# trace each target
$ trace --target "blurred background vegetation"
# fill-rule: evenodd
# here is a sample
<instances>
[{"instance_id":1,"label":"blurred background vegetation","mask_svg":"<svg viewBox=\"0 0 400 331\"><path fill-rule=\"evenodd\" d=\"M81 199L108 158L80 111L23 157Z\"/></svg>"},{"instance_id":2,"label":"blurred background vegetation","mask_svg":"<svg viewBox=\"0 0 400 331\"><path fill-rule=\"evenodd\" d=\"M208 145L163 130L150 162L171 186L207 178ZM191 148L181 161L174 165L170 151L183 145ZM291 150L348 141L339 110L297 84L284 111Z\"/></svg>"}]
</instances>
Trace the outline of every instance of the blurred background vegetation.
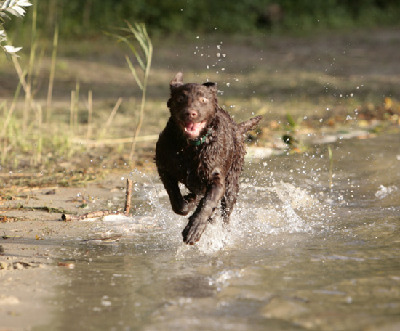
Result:
<instances>
[{"instance_id":1,"label":"blurred background vegetation","mask_svg":"<svg viewBox=\"0 0 400 331\"><path fill-rule=\"evenodd\" d=\"M70 0L66 1L52 0L39 0L38 5L38 27L43 34L52 35L56 24L58 25L61 37L82 38L98 36L104 31L123 25L125 20L145 23L153 37L157 35L176 34L184 34L196 32L212 32L232 34L297 32L301 33L313 31L317 29L345 29L357 27L368 27L398 25L400 14L400 2L396 0L246 0L239 1L197 0L166 0L162 1L152 0ZM29 33L31 24L27 18L22 24L16 20L10 23L12 28Z\"/></svg>"},{"instance_id":2,"label":"blurred background vegetation","mask_svg":"<svg viewBox=\"0 0 400 331\"><path fill-rule=\"evenodd\" d=\"M257 146L279 153L286 151L303 152L303 140L342 136L344 132L353 132L362 129L361 138L380 131L400 127L400 104L398 55L400 48L400 0L244 0L240 1L196 0L34 0L23 18L5 19L4 24L10 44L23 48L15 58L0 53L0 186L45 184L70 185L75 181L89 180L110 169L130 170L133 163L153 171L154 144L169 115L166 105L169 92L168 83L177 71L183 71L187 82L217 81L221 95L220 102L239 122L255 114L265 115L258 133ZM147 33L138 38L127 25L141 22L151 36L143 49ZM147 99L142 86L148 77Z\"/></svg>"}]
</instances>

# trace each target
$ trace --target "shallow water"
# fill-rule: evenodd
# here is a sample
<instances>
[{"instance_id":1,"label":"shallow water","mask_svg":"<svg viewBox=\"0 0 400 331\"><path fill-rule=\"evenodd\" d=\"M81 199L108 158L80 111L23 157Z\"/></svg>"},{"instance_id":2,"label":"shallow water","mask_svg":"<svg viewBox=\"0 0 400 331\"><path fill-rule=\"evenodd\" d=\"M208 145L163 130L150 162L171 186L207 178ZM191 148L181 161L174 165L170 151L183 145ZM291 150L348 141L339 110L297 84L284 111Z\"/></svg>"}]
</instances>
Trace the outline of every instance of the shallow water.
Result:
<instances>
[{"instance_id":1,"label":"shallow water","mask_svg":"<svg viewBox=\"0 0 400 331\"><path fill-rule=\"evenodd\" d=\"M59 269L68 282L55 289L56 294L48 303L53 317L49 324L34 329L110 330L396 330L400 327L400 135L386 135L371 139L339 141L331 145L333 153L333 187L329 188L329 163L327 146L317 146L307 154L275 157L263 160L248 160L241 184L241 194L228 229L218 223L209 226L198 245L189 247L182 243L181 232L187 220L172 213L165 193L158 179L139 173L132 174L141 179L135 188L135 218L110 217L93 223L93 240L69 240L64 243L63 258L76 264L74 269ZM95 240L100 235L109 236L122 235L119 241L106 242Z\"/></svg>"}]
</instances>

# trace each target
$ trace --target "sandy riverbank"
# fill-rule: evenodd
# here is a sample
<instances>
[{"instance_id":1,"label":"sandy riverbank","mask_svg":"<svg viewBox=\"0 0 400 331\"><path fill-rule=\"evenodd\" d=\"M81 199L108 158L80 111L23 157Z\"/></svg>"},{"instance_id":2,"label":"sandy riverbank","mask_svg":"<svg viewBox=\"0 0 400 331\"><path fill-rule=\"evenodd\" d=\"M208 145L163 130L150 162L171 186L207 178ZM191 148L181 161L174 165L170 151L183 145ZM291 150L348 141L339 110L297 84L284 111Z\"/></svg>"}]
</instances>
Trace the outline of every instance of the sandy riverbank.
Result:
<instances>
[{"instance_id":1,"label":"sandy riverbank","mask_svg":"<svg viewBox=\"0 0 400 331\"><path fill-rule=\"evenodd\" d=\"M43 309L42 302L50 298L54 287L66 281L61 269L74 267L73 263L63 259L64 245L70 241L79 239L86 240L94 236L94 222L65 222L60 219L63 212L81 215L90 211L101 210L118 210L124 207L125 191L125 179L123 174L112 174L104 180L81 187L27 189L19 193L11 200L0 200L0 243L1 247L0 258L0 330L29 330L31 325L39 325L47 321L48 316L43 315Z\"/></svg>"}]
</instances>

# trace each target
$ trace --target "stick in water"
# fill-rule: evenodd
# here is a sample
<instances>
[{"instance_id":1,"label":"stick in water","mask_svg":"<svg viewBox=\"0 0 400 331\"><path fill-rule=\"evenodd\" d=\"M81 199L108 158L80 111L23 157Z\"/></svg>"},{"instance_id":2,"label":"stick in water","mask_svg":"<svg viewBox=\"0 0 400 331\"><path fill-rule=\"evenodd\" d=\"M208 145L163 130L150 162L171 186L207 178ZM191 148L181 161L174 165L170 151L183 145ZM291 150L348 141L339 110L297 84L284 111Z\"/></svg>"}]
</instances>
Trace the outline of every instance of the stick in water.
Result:
<instances>
[{"instance_id":1,"label":"stick in water","mask_svg":"<svg viewBox=\"0 0 400 331\"><path fill-rule=\"evenodd\" d=\"M131 204L132 191L133 183L131 179L127 179L126 197L126 201L124 211L125 214L129 214L130 210Z\"/></svg>"}]
</instances>

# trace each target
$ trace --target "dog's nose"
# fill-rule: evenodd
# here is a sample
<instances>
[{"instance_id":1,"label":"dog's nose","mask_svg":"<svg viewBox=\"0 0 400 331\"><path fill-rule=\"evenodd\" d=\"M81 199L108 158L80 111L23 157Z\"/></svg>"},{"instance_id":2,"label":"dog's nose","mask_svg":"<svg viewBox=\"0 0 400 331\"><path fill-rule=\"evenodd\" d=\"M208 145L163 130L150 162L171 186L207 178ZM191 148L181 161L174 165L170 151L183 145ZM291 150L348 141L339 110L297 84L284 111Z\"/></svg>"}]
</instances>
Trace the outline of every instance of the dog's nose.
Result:
<instances>
[{"instance_id":1,"label":"dog's nose","mask_svg":"<svg viewBox=\"0 0 400 331\"><path fill-rule=\"evenodd\" d=\"M187 118L192 119L196 118L198 114L197 115L197 111L189 109L189 110L186 111L185 114Z\"/></svg>"}]
</instances>

